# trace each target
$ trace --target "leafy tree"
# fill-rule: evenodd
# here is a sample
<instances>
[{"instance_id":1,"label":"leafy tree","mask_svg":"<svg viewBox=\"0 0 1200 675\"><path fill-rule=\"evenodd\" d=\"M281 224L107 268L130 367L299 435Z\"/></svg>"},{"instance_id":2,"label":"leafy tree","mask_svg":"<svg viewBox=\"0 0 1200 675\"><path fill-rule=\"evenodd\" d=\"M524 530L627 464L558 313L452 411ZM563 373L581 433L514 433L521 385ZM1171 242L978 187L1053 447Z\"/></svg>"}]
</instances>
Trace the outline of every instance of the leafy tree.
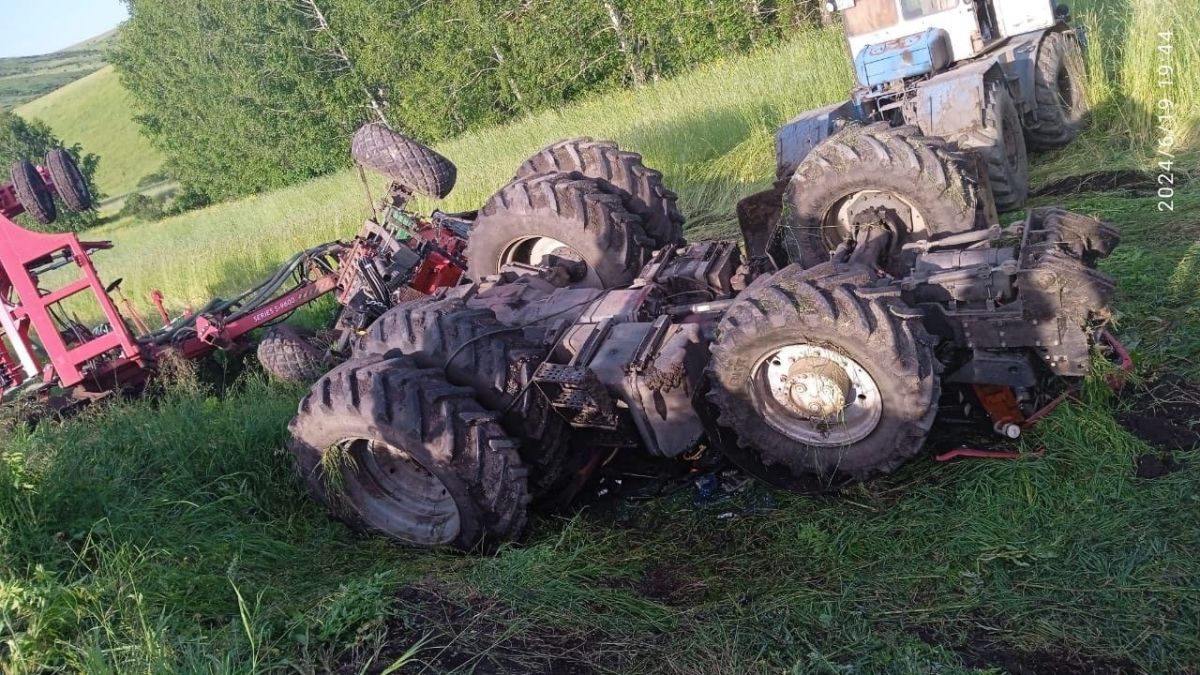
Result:
<instances>
[{"instance_id":1,"label":"leafy tree","mask_svg":"<svg viewBox=\"0 0 1200 675\"><path fill-rule=\"evenodd\" d=\"M393 126L428 142L566 102L595 91L641 85L711 59L778 41L798 26L818 20L818 0L127 0L131 14L111 58L138 104L139 118L151 140L168 156L168 169L192 195L222 199L297 182L349 165L349 137L360 123L385 118Z\"/></svg>"},{"instance_id":2,"label":"leafy tree","mask_svg":"<svg viewBox=\"0 0 1200 675\"><path fill-rule=\"evenodd\" d=\"M56 137L48 125L39 120L28 121L9 111L0 111L0 167L4 167L4 173L0 175L0 181L8 181L7 169L17 160L26 159L40 165L48 150L63 146L76 162L94 197L101 197L93 178L100 158L94 154L84 154L80 145L76 144L68 147ZM41 225L24 216L19 217L20 223L27 228L47 231L79 231L97 223L97 213L93 210L82 213L71 213L59 199L58 206L59 217L51 225Z\"/></svg>"}]
</instances>

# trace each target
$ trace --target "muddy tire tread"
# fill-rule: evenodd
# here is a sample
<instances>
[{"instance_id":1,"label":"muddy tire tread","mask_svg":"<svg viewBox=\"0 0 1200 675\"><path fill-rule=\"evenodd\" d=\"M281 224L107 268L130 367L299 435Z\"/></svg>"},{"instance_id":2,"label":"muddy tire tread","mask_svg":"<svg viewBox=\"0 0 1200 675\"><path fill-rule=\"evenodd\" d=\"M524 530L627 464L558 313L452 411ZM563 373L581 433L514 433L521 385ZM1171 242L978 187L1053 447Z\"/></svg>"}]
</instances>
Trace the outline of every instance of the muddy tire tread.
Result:
<instances>
[{"instance_id":1,"label":"muddy tire tread","mask_svg":"<svg viewBox=\"0 0 1200 675\"><path fill-rule=\"evenodd\" d=\"M550 173L567 173L576 172L605 182L628 193L636 210L645 216L645 231L656 247L683 243L683 227L685 220L678 207L678 195L665 187L662 173L646 166L640 153L621 150L616 142L580 137L556 142L538 151L519 167L514 180Z\"/></svg>"},{"instance_id":2,"label":"muddy tire tread","mask_svg":"<svg viewBox=\"0 0 1200 675\"><path fill-rule=\"evenodd\" d=\"M363 126L355 134L352 140L351 153L357 163L389 177L394 181L416 192L435 199L445 198L456 184L457 172L456 166L448 159L427 146L380 123L372 123Z\"/></svg>"},{"instance_id":3,"label":"muddy tire tread","mask_svg":"<svg viewBox=\"0 0 1200 675\"><path fill-rule=\"evenodd\" d=\"M572 464L566 441L569 431L563 420L555 414L544 420L539 413L551 413L524 404L530 394L526 387L536 369L548 354L548 346L527 337L523 329L515 329L500 322L492 309L470 309L460 298L447 298L394 308L383 315L369 328L358 353L362 355L404 354L423 366L443 369L450 383L471 388L484 406L502 414L501 423L512 436L522 442L522 455L531 472L530 489L538 498L557 487Z\"/></svg>"},{"instance_id":4,"label":"muddy tire tread","mask_svg":"<svg viewBox=\"0 0 1200 675\"><path fill-rule=\"evenodd\" d=\"M802 266L809 268L829 261L829 251L821 237L824 216L837 200L860 189L892 189L913 200L926 216L929 239L970 231L976 227L976 210L980 202L979 186L969 157L953 148L946 140L924 136L913 126L893 127L884 122L862 126L850 126L825 140L804 159L786 186L783 200L792 207L786 225Z\"/></svg>"},{"instance_id":5,"label":"muddy tire tread","mask_svg":"<svg viewBox=\"0 0 1200 675\"><path fill-rule=\"evenodd\" d=\"M515 239L526 236L552 237L578 251L593 269L605 288L627 285L636 277L652 252L654 241L646 235L644 218L635 213L625 192L603 181L574 173L555 173L531 176L508 184L489 199L475 221L465 254L471 263L468 275L476 281L499 272L498 260L505 246Z\"/></svg>"},{"instance_id":6,"label":"muddy tire tread","mask_svg":"<svg viewBox=\"0 0 1200 675\"><path fill-rule=\"evenodd\" d=\"M272 379L293 383L313 383L328 369L327 351L317 345L316 336L310 331L286 325L280 325L268 329L259 343L256 353L259 363Z\"/></svg>"},{"instance_id":7,"label":"muddy tire tread","mask_svg":"<svg viewBox=\"0 0 1200 675\"><path fill-rule=\"evenodd\" d=\"M373 530L348 499L328 490L321 459L327 447L352 430L359 430L364 438L376 436L415 455L415 448L424 448L425 458L437 467L425 466L441 478L459 506L462 528L451 545L462 550L491 550L501 543L517 539L525 526L530 499L527 487L527 471L518 453L517 444L501 427L495 414L483 408L469 388L448 384L440 369L422 368L410 359L372 356L350 360L324 376L300 403L297 416L288 427L293 437L288 445L296 459L296 467L311 494L341 520L359 530Z\"/></svg>"},{"instance_id":8,"label":"muddy tire tread","mask_svg":"<svg viewBox=\"0 0 1200 675\"><path fill-rule=\"evenodd\" d=\"M10 176L13 187L19 201L29 216L39 224L46 225L53 223L57 216L57 210L53 197L41 176L34 165L27 160L17 160L10 165Z\"/></svg>"}]
</instances>

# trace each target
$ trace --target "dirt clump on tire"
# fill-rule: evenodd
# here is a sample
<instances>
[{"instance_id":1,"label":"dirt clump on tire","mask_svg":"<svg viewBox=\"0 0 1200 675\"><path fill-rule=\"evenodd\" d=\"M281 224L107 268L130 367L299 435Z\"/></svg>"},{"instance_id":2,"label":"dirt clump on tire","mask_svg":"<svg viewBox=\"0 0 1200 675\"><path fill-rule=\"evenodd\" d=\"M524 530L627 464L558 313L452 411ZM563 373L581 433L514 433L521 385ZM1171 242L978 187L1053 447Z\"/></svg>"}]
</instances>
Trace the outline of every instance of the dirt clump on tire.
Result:
<instances>
[{"instance_id":1,"label":"dirt clump on tire","mask_svg":"<svg viewBox=\"0 0 1200 675\"><path fill-rule=\"evenodd\" d=\"M28 215L39 224L46 225L53 223L57 216L57 209L52 194L34 165L27 160L17 160L11 165L10 172L11 181L18 199Z\"/></svg>"},{"instance_id":2,"label":"dirt clump on tire","mask_svg":"<svg viewBox=\"0 0 1200 675\"><path fill-rule=\"evenodd\" d=\"M267 330L257 348L257 357L260 364L271 378L284 382L299 384L309 384L317 380L328 368L329 362L327 350L321 346L315 332L286 325L278 325Z\"/></svg>"},{"instance_id":3,"label":"dirt clump on tire","mask_svg":"<svg viewBox=\"0 0 1200 675\"><path fill-rule=\"evenodd\" d=\"M514 181L542 174L576 172L588 177L603 181L628 193L635 211L643 215L646 234L653 240L656 247L681 244L683 240L683 225L685 220L678 207L678 195L664 186L662 173L646 166L640 154L623 150L614 142L581 137L559 141L544 148L532 156L518 168Z\"/></svg>"},{"instance_id":4,"label":"dirt clump on tire","mask_svg":"<svg viewBox=\"0 0 1200 675\"><path fill-rule=\"evenodd\" d=\"M605 182L576 173L556 173L528 177L508 184L486 202L473 226L465 254L470 261L469 277L476 281L498 273L505 263L520 260L525 247L536 247L541 242L557 242L568 249L562 253L586 264L588 276L579 283L584 286L607 289L629 284L637 275L653 251L654 242L645 234L645 219L635 213L625 192Z\"/></svg>"},{"instance_id":5,"label":"dirt clump on tire","mask_svg":"<svg viewBox=\"0 0 1200 675\"><path fill-rule=\"evenodd\" d=\"M435 199L442 199L451 192L456 182L457 174L456 166L448 159L425 145L380 123L373 123L362 126L355 134L352 140L351 154L356 162L385 176L413 191Z\"/></svg>"},{"instance_id":6,"label":"dirt clump on tire","mask_svg":"<svg viewBox=\"0 0 1200 675\"><path fill-rule=\"evenodd\" d=\"M711 389L708 398L717 410L719 424L733 433L736 440L726 444L725 453L748 472L782 487L808 489L814 483L834 484L845 479L860 480L891 472L920 451L936 416L940 391L939 366L933 355L933 340L922 326L921 313L907 306L897 295L859 295L857 288L874 277L867 268L829 264L805 271L794 266L755 281L728 311L719 327L709 371ZM873 381L879 396L880 417L861 439L844 445L815 445L782 431L766 412L773 403L758 395L756 382L766 364L780 349L799 344L818 346L852 359Z\"/></svg>"},{"instance_id":7,"label":"dirt clump on tire","mask_svg":"<svg viewBox=\"0 0 1200 675\"><path fill-rule=\"evenodd\" d=\"M485 410L470 389L449 384L439 369L422 368L408 358L373 356L349 360L320 379L300 404L298 413L289 426L296 467L309 490L336 517L358 529L375 532L417 547L447 546L466 551L490 551L501 543L518 539L525 525L530 498L527 487L527 471L518 453L518 444L504 432L495 413Z\"/></svg>"},{"instance_id":8,"label":"dirt clump on tire","mask_svg":"<svg viewBox=\"0 0 1200 675\"><path fill-rule=\"evenodd\" d=\"M1029 146L1036 150L1050 150L1064 147L1073 141L1081 132L1090 109L1085 88L1086 68L1082 50L1077 40L1062 33L1050 32L1045 35L1039 48L1035 72L1035 99L1034 122L1026 128L1026 136Z\"/></svg>"},{"instance_id":9,"label":"dirt clump on tire","mask_svg":"<svg viewBox=\"0 0 1200 675\"><path fill-rule=\"evenodd\" d=\"M893 238L892 250L897 252L904 243L970 231L976 227L976 211L980 203L978 180L967 156L954 150L942 139L924 136L914 127L891 127L886 122L863 126L851 126L830 137L814 149L800 164L784 190L784 235L803 267L811 267L829 261L829 252L850 235L841 224L832 222L842 205L861 194L888 194L902 198L923 216L923 224L905 223L906 231Z\"/></svg>"}]
</instances>

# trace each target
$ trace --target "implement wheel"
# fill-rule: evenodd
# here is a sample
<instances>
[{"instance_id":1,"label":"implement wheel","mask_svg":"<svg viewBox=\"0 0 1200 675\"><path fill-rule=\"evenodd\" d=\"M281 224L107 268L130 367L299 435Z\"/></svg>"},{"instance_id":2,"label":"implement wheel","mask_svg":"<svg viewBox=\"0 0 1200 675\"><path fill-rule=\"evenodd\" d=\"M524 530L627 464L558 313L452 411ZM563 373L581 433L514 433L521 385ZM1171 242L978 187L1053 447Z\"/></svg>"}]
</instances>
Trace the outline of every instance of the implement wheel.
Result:
<instances>
[{"instance_id":1,"label":"implement wheel","mask_svg":"<svg viewBox=\"0 0 1200 675\"><path fill-rule=\"evenodd\" d=\"M471 390L447 384L440 369L422 369L409 359L374 356L351 360L322 377L300 404L299 413L289 426L297 468L314 497L325 504L334 516L359 529L376 532L416 547L448 546L463 550L491 550L498 544L518 538L525 524L530 498L527 489L527 471L517 453L517 444L502 429L495 414L486 411L475 399Z\"/></svg>"},{"instance_id":2,"label":"implement wheel","mask_svg":"<svg viewBox=\"0 0 1200 675\"><path fill-rule=\"evenodd\" d=\"M18 199L28 215L39 224L47 225L53 223L57 216L56 206L52 194L34 165L27 160L18 160L11 165L10 174L12 183Z\"/></svg>"},{"instance_id":3,"label":"implement wheel","mask_svg":"<svg viewBox=\"0 0 1200 675\"><path fill-rule=\"evenodd\" d=\"M79 170L72 156L64 148L56 148L49 151L45 156L46 166L50 173L59 196L69 209L76 212L87 211L93 207L93 198L86 181Z\"/></svg>"},{"instance_id":4,"label":"implement wheel","mask_svg":"<svg viewBox=\"0 0 1200 675\"><path fill-rule=\"evenodd\" d=\"M863 127L851 126L826 139L804 159L786 187L784 198L784 231L789 247L805 268L829 261L831 251L854 235L856 223L865 214L880 213L896 226L885 258L898 254L904 243L970 231L976 227L976 211L980 201L977 180L966 155L953 151L942 139L922 136L915 127L891 127L884 122Z\"/></svg>"},{"instance_id":5,"label":"implement wheel","mask_svg":"<svg viewBox=\"0 0 1200 675\"><path fill-rule=\"evenodd\" d=\"M380 123L371 123L360 128L353 137L351 155L356 162L385 176L411 191L436 199L444 198L451 192L456 182L457 172L455 165L448 159L425 145Z\"/></svg>"},{"instance_id":6,"label":"implement wheel","mask_svg":"<svg viewBox=\"0 0 1200 675\"><path fill-rule=\"evenodd\" d=\"M643 215L646 233L654 242L655 247L681 244L683 240L682 228L684 219L677 206L678 196L664 186L662 173L646 166L640 154L621 150L615 142L582 137L557 142L544 148L532 156L517 169L516 180L542 174L576 172L607 183L626 192L631 198L629 202L635 212Z\"/></svg>"},{"instance_id":7,"label":"implement wheel","mask_svg":"<svg viewBox=\"0 0 1200 675\"><path fill-rule=\"evenodd\" d=\"M1066 146L1080 134L1090 108L1086 95L1086 68L1083 53L1079 43L1073 36L1052 32L1044 37L1039 48L1035 74L1035 100L1034 121L1026 130L1026 137L1030 147L1037 150L1051 150Z\"/></svg>"},{"instance_id":8,"label":"implement wheel","mask_svg":"<svg viewBox=\"0 0 1200 675\"><path fill-rule=\"evenodd\" d=\"M922 326L921 315L895 296L859 296L857 287L875 278L868 268L828 264L805 272L793 266L752 285L727 312L719 327L709 371L711 387L708 399L717 407L719 424L735 433L736 442L726 444L725 453L748 472L784 488L832 485L847 479L860 480L894 470L920 450L936 416L941 384L930 338Z\"/></svg>"},{"instance_id":9,"label":"implement wheel","mask_svg":"<svg viewBox=\"0 0 1200 675\"><path fill-rule=\"evenodd\" d=\"M327 350L320 346L314 332L285 325L271 327L264 335L257 348L257 357L264 370L272 378L284 382L306 384L314 382L328 369Z\"/></svg>"},{"instance_id":10,"label":"implement wheel","mask_svg":"<svg viewBox=\"0 0 1200 675\"><path fill-rule=\"evenodd\" d=\"M469 276L476 281L495 274L508 264L539 265L551 257L584 264L573 284L579 287L606 289L630 284L650 257L655 242L646 235L644 218L636 214L628 193L606 182L576 173L556 173L533 176L512 182L487 201L473 225L465 254L470 261Z\"/></svg>"}]
</instances>

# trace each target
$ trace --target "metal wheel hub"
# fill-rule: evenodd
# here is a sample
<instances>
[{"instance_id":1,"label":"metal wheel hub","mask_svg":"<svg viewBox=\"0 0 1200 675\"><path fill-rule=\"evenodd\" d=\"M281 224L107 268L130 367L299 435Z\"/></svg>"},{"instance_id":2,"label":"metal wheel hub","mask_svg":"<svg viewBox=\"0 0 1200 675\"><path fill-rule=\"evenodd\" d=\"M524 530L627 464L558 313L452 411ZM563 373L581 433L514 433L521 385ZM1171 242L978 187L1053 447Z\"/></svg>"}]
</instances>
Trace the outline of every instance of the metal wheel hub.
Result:
<instances>
[{"instance_id":1,"label":"metal wheel hub","mask_svg":"<svg viewBox=\"0 0 1200 675\"><path fill-rule=\"evenodd\" d=\"M874 430L882 416L882 400L878 385L862 366L848 356L824 347L813 345L791 345L779 349L760 361L753 371L751 393L766 422L776 430L800 442L819 447L841 447L860 441Z\"/></svg>"},{"instance_id":2,"label":"metal wheel hub","mask_svg":"<svg viewBox=\"0 0 1200 675\"><path fill-rule=\"evenodd\" d=\"M885 221L893 233L892 241L897 245L907 240L908 234L928 232L924 215L905 198L890 191L865 190L849 195L835 203L826 215L824 225L825 246L831 250L854 235L856 230L863 221Z\"/></svg>"},{"instance_id":3,"label":"metal wheel hub","mask_svg":"<svg viewBox=\"0 0 1200 675\"><path fill-rule=\"evenodd\" d=\"M547 259L553 256L564 260L578 262L585 271L581 273L577 272L572 274L572 280L582 281L590 286L601 287L599 279L583 255L568 245L552 237L538 236L528 236L511 241L502 249L496 268L501 269L507 265L513 264L533 266L540 266L546 264ZM580 278L576 278L577 273Z\"/></svg>"},{"instance_id":4,"label":"metal wheel hub","mask_svg":"<svg viewBox=\"0 0 1200 675\"><path fill-rule=\"evenodd\" d=\"M447 544L457 537L461 529L461 516L457 505L442 481L403 449L380 441L364 439L351 439L340 444L348 454L352 464L343 469L345 495L354 506L361 517L372 527L390 536L422 546Z\"/></svg>"},{"instance_id":5,"label":"metal wheel hub","mask_svg":"<svg viewBox=\"0 0 1200 675\"><path fill-rule=\"evenodd\" d=\"M833 418L844 409L851 387L849 377L839 365L823 358L805 357L792 363L785 378L789 385L786 397L781 398L780 403L791 408L800 416L807 415L814 418Z\"/></svg>"}]
</instances>

